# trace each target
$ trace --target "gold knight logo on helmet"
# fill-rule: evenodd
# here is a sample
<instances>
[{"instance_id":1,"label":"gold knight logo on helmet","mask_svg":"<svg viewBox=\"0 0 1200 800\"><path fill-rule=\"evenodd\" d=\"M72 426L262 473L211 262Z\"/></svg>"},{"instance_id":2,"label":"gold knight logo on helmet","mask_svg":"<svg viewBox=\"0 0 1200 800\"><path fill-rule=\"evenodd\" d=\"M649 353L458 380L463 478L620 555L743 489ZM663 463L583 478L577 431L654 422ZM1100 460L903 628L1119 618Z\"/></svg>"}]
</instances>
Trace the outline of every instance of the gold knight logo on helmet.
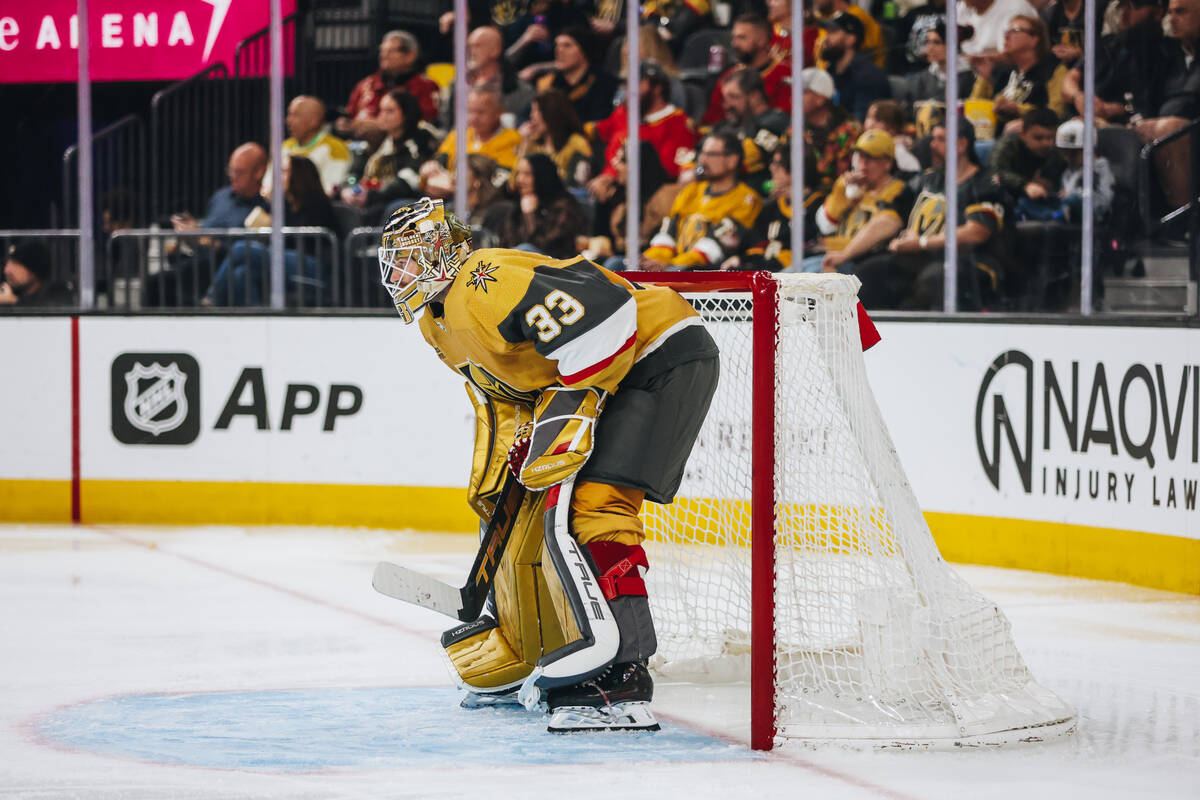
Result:
<instances>
[{"instance_id":1,"label":"gold knight logo on helmet","mask_svg":"<svg viewBox=\"0 0 1200 800\"><path fill-rule=\"evenodd\" d=\"M471 234L469 228L453 214L445 211L442 200L423 198L414 204L397 209L388 220L383 231L379 254L381 282L391 296L402 319L407 323L412 322L424 306L439 296L454 280L471 248Z\"/></svg>"}]
</instances>

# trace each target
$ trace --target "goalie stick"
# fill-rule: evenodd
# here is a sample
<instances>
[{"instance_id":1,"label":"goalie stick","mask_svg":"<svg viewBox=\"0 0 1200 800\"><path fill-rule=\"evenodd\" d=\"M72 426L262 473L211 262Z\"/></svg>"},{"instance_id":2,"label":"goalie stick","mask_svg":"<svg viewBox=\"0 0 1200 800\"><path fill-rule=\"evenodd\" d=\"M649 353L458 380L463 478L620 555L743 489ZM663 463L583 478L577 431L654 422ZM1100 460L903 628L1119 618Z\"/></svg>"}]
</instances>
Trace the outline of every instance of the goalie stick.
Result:
<instances>
[{"instance_id":1,"label":"goalie stick","mask_svg":"<svg viewBox=\"0 0 1200 800\"><path fill-rule=\"evenodd\" d=\"M375 568L372 584L377 591L388 596L433 610L464 622L470 622L478 618L488 597L494 577L526 493L525 487L510 473L505 480L491 518L482 537L479 549L465 585L456 587L408 568L387 562L379 562Z\"/></svg>"}]
</instances>

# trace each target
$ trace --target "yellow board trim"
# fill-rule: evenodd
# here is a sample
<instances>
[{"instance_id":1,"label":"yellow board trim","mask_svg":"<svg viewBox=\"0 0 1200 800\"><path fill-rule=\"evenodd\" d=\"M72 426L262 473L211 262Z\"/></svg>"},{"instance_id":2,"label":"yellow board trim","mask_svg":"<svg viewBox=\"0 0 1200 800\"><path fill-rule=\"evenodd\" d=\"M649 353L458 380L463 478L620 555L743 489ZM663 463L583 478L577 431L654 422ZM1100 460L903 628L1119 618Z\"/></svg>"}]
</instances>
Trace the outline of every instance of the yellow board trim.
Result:
<instances>
[{"instance_id":1,"label":"yellow board trim","mask_svg":"<svg viewBox=\"0 0 1200 800\"><path fill-rule=\"evenodd\" d=\"M0 480L0 521L13 522L71 523L71 480L8 480Z\"/></svg>"},{"instance_id":2,"label":"yellow board trim","mask_svg":"<svg viewBox=\"0 0 1200 800\"><path fill-rule=\"evenodd\" d=\"M85 480L81 482L81 510L83 523L172 524L293 524L464 532L477 530L478 521L467 505L463 488L230 482ZM1200 540L1149 533L1025 520L927 512L926 518L941 554L949 561L1039 571L1095 579L1119 581L1149 587L1200 595ZM70 522L70 480L0 480L0 522ZM744 507L735 503L724 506L726 522L737 528L748 524ZM684 507L693 513L700 510L693 500Z\"/></svg>"},{"instance_id":3,"label":"yellow board trim","mask_svg":"<svg viewBox=\"0 0 1200 800\"><path fill-rule=\"evenodd\" d=\"M1200 540L1141 532L1026 520L927 512L925 516L941 554L949 561L1014 568L1096 579L1117 581L1190 594L1200 594Z\"/></svg>"},{"instance_id":4,"label":"yellow board trim","mask_svg":"<svg viewBox=\"0 0 1200 800\"><path fill-rule=\"evenodd\" d=\"M463 488L275 483L83 480L81 484L81 522L88 523L277 525L289 524L465 532L477 530L479 520L467 506Z\"/></svg>"}]
</instances>

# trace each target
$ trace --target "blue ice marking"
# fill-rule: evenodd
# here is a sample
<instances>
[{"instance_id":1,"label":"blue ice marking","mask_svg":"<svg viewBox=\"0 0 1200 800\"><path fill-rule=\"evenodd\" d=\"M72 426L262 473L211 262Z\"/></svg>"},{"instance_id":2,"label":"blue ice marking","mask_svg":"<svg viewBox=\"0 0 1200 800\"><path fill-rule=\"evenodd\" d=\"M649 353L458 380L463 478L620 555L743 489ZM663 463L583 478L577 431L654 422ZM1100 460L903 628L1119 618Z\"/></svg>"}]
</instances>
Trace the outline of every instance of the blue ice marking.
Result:
<instances>
[{"instance_id":1,"label":"blue ice marking","mask_svg":"<svg viewBox=\"0 0 1200 800\"><path fill-rule=\"evenodd\" d=\"M467 747L474 763L504 765L627 762L716 761L760 758L753 751L666 721L661 732L554 735L545 731L547 716L512 706L468 710L459 708L460 693L450 688L350 688L334 689L126 695L66 707L39 720L37 730L44 739L79 750L158 763L217 768L291 772L337 769L358 770L459 765Z\"/></svg>"}]
</instances>

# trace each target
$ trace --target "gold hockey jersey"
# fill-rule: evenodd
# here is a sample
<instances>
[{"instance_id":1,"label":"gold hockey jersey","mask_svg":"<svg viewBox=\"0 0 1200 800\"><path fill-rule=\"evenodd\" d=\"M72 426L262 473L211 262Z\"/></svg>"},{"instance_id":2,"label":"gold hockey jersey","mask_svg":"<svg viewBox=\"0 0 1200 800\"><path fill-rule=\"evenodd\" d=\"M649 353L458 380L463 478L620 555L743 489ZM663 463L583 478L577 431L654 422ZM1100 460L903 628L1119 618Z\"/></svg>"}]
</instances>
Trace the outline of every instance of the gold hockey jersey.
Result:
<instances>
[{"instance_id":1,"label":"gold hockey jersey","mask_svg":"<svg viewBox=\"0 0 1200 800\"><path fill-rule=\"evenodd\" d=\"M825 235L824 242L827 251L841 251L867 223L878 215L889 214L903 223L909 215L913 202L912 196L906 184L898 178L892 178L878 191L868 191L853 200L848 197L846 175L838 177L833 188L817 212L816 221L819 230Z\"/></svg>"},{"instance_id":2,"label":"gold hockey jersey","mask_svg":"<svg viewBox=\"0 0 1200 800\"><path fill-rule=\"evenodd\" d=\"M612 392L641 356L651 353L684 328L702 324L698 315L678 293L666 287L636 285L582 257L558 261L536 253L504 249L480 249L466 259L442 304L430 304L419 320L420 330L441 360L491 396L512 402L532 402L540 391L550 386L593 387Z\"/></svg>"},{"instance_id":3,"label":"gold hockey jersey","mask_svg":"<svg viewBox=\"0 0 1200 800\"><path fill-rule=\"evenodd\" d=\"M761 197L744 183L738 183L730 190L721 194L710 194L708 181L689 183L676 197L669 216L665 218L659 232L655 234L644 254L648 258L681 267L715 268L740 245L762 209Z\"/></svg>"}]
</instances>

